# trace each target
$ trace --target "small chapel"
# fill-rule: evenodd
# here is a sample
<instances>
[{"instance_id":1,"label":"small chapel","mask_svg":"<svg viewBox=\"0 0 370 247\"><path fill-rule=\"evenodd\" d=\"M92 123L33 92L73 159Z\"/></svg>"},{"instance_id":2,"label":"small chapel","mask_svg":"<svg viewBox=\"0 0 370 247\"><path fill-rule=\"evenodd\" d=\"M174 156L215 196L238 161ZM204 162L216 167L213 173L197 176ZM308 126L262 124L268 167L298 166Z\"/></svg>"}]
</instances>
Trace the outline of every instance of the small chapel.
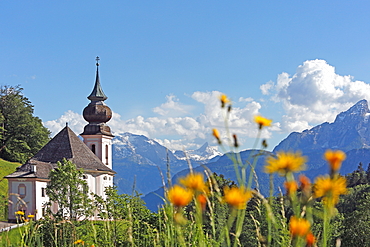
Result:
<instances>
[{"instance_id":1,"label":"small chapel","mask_svg":"<svg viewBox=\"0 0 370 247\"><path fill-rule=\"evenodd\" d=\"M99 58L97 56L95 84L91 94L87 97L91 102L83 109L83 117L88 123L81 134L82 140L68 127L68 124L37 153L14 172L5 177L8 181L9 206L8 207L8 221L15 222L16 218L15 212L19 211L23 211L26 215L30 214L34 215L36 220L42 218L45 212L44 204L49 201L46 191L46 187L49 181L49 174L51 170L57 167L57 162L66 159L74 163L78 169L83 169L84 173L83 177L86 181L89 187L89 191L105 198L105 188L113 185L113 177L115 173L112 168L112 142L113 136L109 127L106 123L112 118L112 111L104 102L107 98L102 89L99 77ZM57 204L53 206L57 208Z\"/></svg>"}]
</instances>

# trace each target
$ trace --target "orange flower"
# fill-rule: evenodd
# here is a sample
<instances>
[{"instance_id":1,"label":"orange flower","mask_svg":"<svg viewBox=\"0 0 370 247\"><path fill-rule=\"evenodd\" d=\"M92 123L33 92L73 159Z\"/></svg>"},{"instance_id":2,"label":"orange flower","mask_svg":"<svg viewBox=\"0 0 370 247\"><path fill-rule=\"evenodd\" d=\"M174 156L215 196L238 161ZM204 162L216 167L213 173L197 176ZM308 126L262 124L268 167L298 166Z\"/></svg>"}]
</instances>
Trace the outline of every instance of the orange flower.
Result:
<instances>
[{"instance_id":1,"label":"orange flower","mask_svg":"<svg viewBox=\"0 0 370 247\"><path fill-rule=\"evenodd\" d=\"M36 216L32 215L28 215L28 218L34 218Z\"/></svg>"},{"instance_id":2,"label":"orange flower","mask_svg":"<svg viewBox=\"0 0 370 247\"><path fill-rule=\"evenodd\" d=\"M259 125L259 129L262 129L265 125L266 127L271 126L272 120L270 119L265 118L259 115L257 115L254 117L254 121Z\"/></svg>"},{"instance_id":3,"label":"orange flower","mask_svg":"<svg viewBox=\"0 0 370 247\"><path fill-rule=\"evenodd\" d=\"M290 232L292 236L297 236L304 237L309 233L310 229L310 224L307 219L301 218L297 218L294 216L292 216L290 220L289 225Z\"/></svg>"},{"instance_id":4,"label":"orange flower","mask_svg":"<svg viewBox=\"0 0 370 247\"><path fill-rule=\"evenodd\" d=\"M299 178L299 180L301 184L301 188L303 191L308 190L310 190L311 186L311 184L309 178L308 178L304 175L300 175Z\"/></svg>"},{"instance_id":5,"label":"orange flower","mask_svg":"<svg viewBox=\"0 0 370 247\"><path fill-rule=\"evenodd\" d=\"M342 162L346 159L346 155L343 151L339 150L331 151L333 150L327 150L324 155L324 157L328 162L330 166L332 172L336 172L340 169Z\"/></svg>"},{"instance_id":6,"label":"orange flower","mask_svg":"<svg viewBox=\"0 0 370 247\"><path fill-rule=\"evenodd\" d=\"M221 141L219 131L215 128L212 130L213 134L212 132L213 135L217 140L220 145L221 143Z\"/></svg>"},{"instance_id":7,"label":"orange flower","mask_svg":"<svg viewBox=\"0 0 370 247\"><path fill-rule=\"evenodd\" d=\"M186 177L182 178L179 179L179 183L189 189L196 191L205 192L207 189L207 187L205 183L204 182L203 174L201 173L189 173Z\"/></svg>"},{"instance_id":8,"label":"orange flower","mask_svg":"<svg viewBox=\"0 0 370 247\"><path fill-rule=\"evenodd\" d=\"M221 106L223 109L227 103L230 103L230 101L226 95L224 94L223 94L220 96Z\"/></svg>"},{"instance_id":9,"label":"orange flower","mask_svg":"<svg viewBox=\"0 0 370 247\"><path fill-rule=\"evenodd\" d=\"M18 211L14 213L17 215L22 215L26 214L22 211Z\"/></svg>"},{"instance_id":10,"label":"orange flower","mask_svg":"<svg viewBox=\"0 0 370 247\"><path fill-rule=\"evenodd\" d=\"M339 200L339 196L347 193L346 183L346 179L343 177L339 177L331 178L328 176L321 176L316 179L316 181L314 187L314 194L316 198L324 197L323 201L325 205L330 206L328 207L333 207L337 204Z\"/></svg>"},{"instance_id":11,"label":"orange flower","mask_svg":"<svg viewBox=\"0 0 370 247\"><path fill-rule=\"evenodd\" d=\"M288 172L297 172L301 171L305 169L305 165L306 159L304 156L302 156L300 152L294 153L278 152L277 154L277 158L275 158L271 156L266 159L266 163L269 164L265 166L265 172L268 173L273 173L277 172L281 175L283 176L284 175Z\"/></svg>"},{"instance_id":12,"label":"orange flower","mask_svg":"<svg viewBox=\"0 0 370 247\"><path fill-rule=\"evenodd\" d=\"M192 199L193 195L193 193L191 190L187 189L184 188L178 185L174 185L173 187L169 189L167 196L169 201L174 205L180 207L187 206L185 205L189 204Z\"/></svg>"},{"instance_id":13,"label":"orange flower","mask_svg":"<svg viewBox=\"0 0 370 247\"><path fill-rule=\"evenodd\" d=\"M203 210L205 210L207 201L207 198L205 194L199 194L197 197L197 201L199 202L202 209Z\"/></svg>"},{"instance_id":14,"label":"orange flower","mask_svg":"<svg viewBox=\"0 0 370 247\"><path fill-rule=\"evenodd\" d=\"M288 194L291 195L297 191L298 187L297 182L295 181L289 181L288 183L288 181L284 183L284 187L286 188Z\"/></svg>"},{"instance_id":15,"label":"orange flower","mask_svg":"<svg viewBox=\"0 0 370 247\"><path fill-rule=\"evenodd\" d=\"M230 187L225 187L224 190L224 201L230 205L238 209L245 209L246 207L246 203L251 199L252 195L251 191L244 188L245 187L239 187L241 188L236 187L228 188Z\"/></svg>"},{"instance_id":16,"label":"orange flower","mask_svg":"<svg viewBox=\"0 0 370 247\"><path fill-rule=\"evenodd\" d=\"M306 245L307 247L311 247L315 245L314 244L316 241L316 239L312 232L309 232L306 236Z\"/></svg>"}]
</instances>

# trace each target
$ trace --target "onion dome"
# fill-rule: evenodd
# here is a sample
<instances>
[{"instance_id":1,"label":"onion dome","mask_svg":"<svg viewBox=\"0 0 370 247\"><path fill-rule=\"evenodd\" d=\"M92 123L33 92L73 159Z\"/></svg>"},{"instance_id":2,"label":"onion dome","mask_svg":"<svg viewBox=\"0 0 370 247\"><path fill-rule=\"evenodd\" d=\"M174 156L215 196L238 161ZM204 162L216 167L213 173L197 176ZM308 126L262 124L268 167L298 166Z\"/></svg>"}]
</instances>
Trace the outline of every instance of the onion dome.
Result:
<instances>
[{"instance_id":1,"label":"onion dome","mask_svg":"<svg viewBox=\"0 0 370 247\"><path fill-rule=\"evenodd\" d=\"M98 134L96 135L103 134L113 136L110 131L110 127L104 124L111 119L112 115L112 111L104 102L108 97L104 93L100 84L99 73L99 57L97 57L96 60L97 61L96 65L97 67L95 84L92 92L87 98L91 101L88 106L85 107L83 111L83 117L89 124L85 126L84 131L81 135L93 135Z\"/></svg>"}]
</instances>

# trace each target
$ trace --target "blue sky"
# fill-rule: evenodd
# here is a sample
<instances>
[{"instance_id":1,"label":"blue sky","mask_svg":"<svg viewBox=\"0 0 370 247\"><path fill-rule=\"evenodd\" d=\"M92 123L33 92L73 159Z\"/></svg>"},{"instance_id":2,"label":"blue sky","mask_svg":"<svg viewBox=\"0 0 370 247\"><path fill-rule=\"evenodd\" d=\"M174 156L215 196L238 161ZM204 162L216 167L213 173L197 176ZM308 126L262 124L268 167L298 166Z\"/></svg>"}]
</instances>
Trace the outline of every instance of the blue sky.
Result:
<instances>
[{"instance_id":1,"label":"blue sky","mask_svg":"<svg viewBox=\"0 0 370 247\"><path fill-rule=\"evenodd\" d=\"M0 61L0 85L22 85L24 93L34 105L35 113L55 135L68 121L75 133L81 133L85 123L81 116L83 108L90 102L85 98L91 93L95 77L95 57L100 56L100 76L103 89L109 98L106 102L114 112L114 119L108 123L116 134L127 131L148 136L171 148L195 148L207 141L214 144L211 134L212 127L223 129L223 119L216 99L221 92L232 98L235 112L230 121L231 132L238 134L244 148L249 148L256 133L256 127L252 120L254 114L261 114L274 120L275 125L262 134L269 139L270 150L292 131L301 131L326 121L332 122L337 114L364 98L370 100L370 7L368 1L96 1L0 1L0 47L2 54Z\"/></svg>"}]
</instances>

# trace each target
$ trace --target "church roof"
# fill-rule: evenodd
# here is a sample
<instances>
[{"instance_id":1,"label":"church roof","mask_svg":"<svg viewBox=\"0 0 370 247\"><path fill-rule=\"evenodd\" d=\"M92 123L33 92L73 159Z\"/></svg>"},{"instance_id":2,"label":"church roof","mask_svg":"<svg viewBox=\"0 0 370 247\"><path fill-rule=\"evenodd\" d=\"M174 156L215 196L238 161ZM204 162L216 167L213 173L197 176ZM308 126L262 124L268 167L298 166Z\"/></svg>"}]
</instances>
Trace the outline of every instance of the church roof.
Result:
<instances>
[{"instance_id":1,"label":"church roof","mask_svg":"<svg viewBox=\"0 0 370 247\"><path fill-rule=\"evenodd\" d=\"M56 163L64 158L75 164L77 168L81 168L88 172L100 172L114 174L114 171L102 163L102 162L80 139L67 125L34 156L14 172L6 177L7 178L23 177L26 178L43 178L47 179L49 174L50 170L56 167ZM33 164L36 168L34 173Z\"/></svg>"}]
</instances>

